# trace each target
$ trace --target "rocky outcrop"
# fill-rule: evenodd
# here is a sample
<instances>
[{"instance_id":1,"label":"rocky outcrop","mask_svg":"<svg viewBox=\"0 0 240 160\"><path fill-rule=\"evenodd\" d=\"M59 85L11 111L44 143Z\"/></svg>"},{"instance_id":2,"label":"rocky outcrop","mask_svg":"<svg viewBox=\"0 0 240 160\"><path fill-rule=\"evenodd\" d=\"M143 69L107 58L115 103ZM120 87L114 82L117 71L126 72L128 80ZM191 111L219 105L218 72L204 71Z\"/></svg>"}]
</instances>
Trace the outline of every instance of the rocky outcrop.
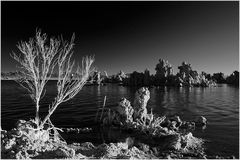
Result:
<instances>
[{"instance_id":1,"label":"rocky outcrop","mask_svg":"<svg viewBox=\"0 0 240 160\"><path fill-rule=\"evenodd\" d=\"M217 73L214 73L212 77L213 80L217 82L215 83L225 83L226 81L225 77L224 79L224 74L221 72Z\"/></svg>"},{"instance_id":2,"label":"rocky outcrop","mask_svg":"<svg viewBox=\"0 0 240 160\"><path fill-rule=\"evenodd\" d=\"M134 119L138 118L141 119L145 118L147 115L147 102L149 101L150 97L150 93L147 87L143 87L141 88L135 93L135 97L133 105L134 111Z\"/></svg>"},{"instance_id":3,"label":"rocky outcrop","mask_svg":"<svg viewBox=\"0 0 240 160\"><path fill-rule=\"evenodd\" d=\"M90 142L83 143L79 144L80 143L75 143L71 145L70 146L74 149L76 153L80 153L85 156L89 158L114 159L137 159L135 158L144 159L148 159L157 158L157 157L150 153L146 153L148 152L143 150L139 147L137 147L132 144L131 145L126 141L129 139L131 139L131 137L127 137L125 142L112 143L106 144L105 143L97 146L95 146Z\"/></svg>"},{"instance_id":4,"label":"rocky outcrop","mask_svg":"<svg viewBox=\"0 0 240 160\"><path fill-rule=\"evenodd\" d=\"M210 80L208 80L205 76L204 72L201 73L203 74L198 74L198 72L193 70L192 69L191 64L189 64L185 62L183 62L181 66L178 67L179 71L179 73L177 75L177 81L176 81L178 86L198 86L205 87L212 86L216 86L216 83L214 81Z\"/></svg>"},{"instance_id":5,"label":"rocky outcrop","mask_svg":"<svg viewBox=\"0 0 240 160\"><path fill-rule=\"evenodd\" d=\"M95 71L93 75L93 79L94 83L99 85L99 83L100 85L102 81L101 76L101 72L97 71Z\"/></svg>"},{"instance_id":6,"label":"rocky outcrop","mask_svg":"<svg viewBox=\"0 0 240 160\"><path fill-rule=\"evenodd\" d=\"M146 86L150 86L154 84L154 81L155 79L153 75L150 75L150 73L148 69L147 69L143 72L139 72L135 71L130 74L125 78L123 80L123 85L128 86L141 86L139 87Z\"/></svg>"},{"instance_id":7,"label":"rocky outcrop","mask_svg":"<svg viewBox=\"0 0 240 160\"><path fill-rule=\"evenodd\" d=\"M120 72L115 75L109 76L105 76L105 80L104 81L108 83L122 83L125 79L129 78L128 77L121 69Z\"/></svg>"},{"instance_id":8,"label":"rocky outcrop","mask_svg":"<svg viewBox=\"0 0 240 160\"><path fill-rule=\"evenodd\" d=\"M123 120L121 121L132 121L133 113L134 111L131 105L130 100L129 102L126 98L122 98L119 103L117 108L116 109L117 113L119 114L121 119Z\"/></svg>"},{"instance_id":9,"label":"rocky outcrop","mask_svg":"<svg viewBox=\"0 0 240 160\"><path fill-rule=\"evenodd\" d=\"M239 71L234 71L231 75L226 78L226 82L229 84L239 86Z\"/></svg>"},{"instance_id":10,"label":"rocky outcrop","mask_svg":"<svg viewBox=\"0 0 240 160\"><path fill-rule=\"evenodd\" d=\"M123 83L124 85L133 86L143 86L144 84L144 74L142 73L140 73L136 71L132 72L134 73L131 73L129 77L124 79Z\"/></svg>"},{"instance_id":11,"label":"rocky outcrop","mask_svg":"<svg viewBox=\"0 0 240 160\"><path fill-rule=\"evenodd\" d=\"M173 68L171 64L167 61L163 59L159 59L159 63L156 66L155 71L156 69L156 74L154 75L150 75L150 73L147 69L143 72L139 72L135 71L130 74L131 75L124 77L126 78L119 78L123 76L121 76L115 81L123 83L123 85L130 86L154 86L152 85L159 86L178 86L201 87L216 86L216 82L212 80L212 79L211 75L204 72L203 71L200 75L197 71L192 70L191 64L184 62L183 62L181 66L178 67L179 71L180 72L176 74L178 75L173 75Z\"/></svg>"},{"instance_id":12,"label":"rocky outcrop","mask_svg":"<svg viewBox=\"0 0 240 160\"><path fill-rule=\"evenodd\" d=\"M116 76L116 80L119 82L122 82L123 80L123 79L127 78L126 74L121 70L120 71Z\"/></svg>"},{"instance_id":13,"label":"rocky outcrop","mask_svg":"<svg viewBox=\"0 0 240 160\"><path fill-rule=\"evenodd\" d=\"M168 156L176 158L180 158L182 153L187 154L197 154L194 156L203 158L204 150L202 146L203 142L201 138L194 137L190 131L194 130L197 126L206 124L206 119L202 116L198 117L195 122L190 122L184 121L177 115L169 117L164 116L160 117L155 116L152 112L148 114L147 108L147 104L150 98L150 93L147 87L142 87L136 91L135 96L134 102L132 107L130 102L126 98L122 98L116 110L117 114L111 114L112 116L116 116L121 115L126 118L116 118L112 117L112 119L115 119L114 123L109 123L106 125L111 125L118 124L122 130L130 131L130 133L135 133L135 132L139 135L146 136L151 139L158 140L162 144L155 149L158 150L156 155L159 157L168 158L162 153L167 153ZM140 145L142 150L147 151L151 150L145 145ZM169 155L169 150L172 150L177 154ZM109 119L107 116L104 118ZM120 121L117 124L116 121Z\"/></svg>"},{"instance_id":14,"label":"rocky outcrop","mask_svg":"<svg viewBox=\"0 0 240 160\"><path fill-rule=\"evenodd\" d=\"M172 65L168 63L168 61L163 59L159 59L159 63L157 64L155 69L156 71L156 76L160 78L163 78L169 76L173 74L173 70Z\"/></svg>"},{"instance_id":15,"label":"rocky outcrop","mask_svg":"<svg viewBox=\"0 0 240 160\"><path fill-rule=\"evenodd\" d=\"M26 120L19 120L16 125L17 127L8 132L6 131L1 131L1 148L2 148L1 152L2 158L26 159L31 158L36 156L40 153L54 151L59 151L56 153L65 152L61 154L66 154L71 155L75 153L67 153L69 150L64 149L65 143L65 142L60 139L60 136L54 127L52 128L41 129L36 127L37 126L34 120L24 121Z\"/></svg>"},{"instance_id":16,"label":"rocky outcrop","mask_svg":"<svg viewBox=\"0 0 240 160\"><path fill-rule=\"evenodd\" d=\"M65 143L61 143L53 141L49 141L49 140L44 143L41 138L33 140L29 137L17 136L17 132L20 129L18 128L8 132L4 130L1 130L2 143L1 144L1 158L4 159L46 159L92 159L90 158L98 159L96 158L107 159L119 158L126 159L138 158L142 159L151 158L156 158L156 156L149 154L134 146L133 143L129 143L128 137L125 142L112 143L106 144L104 143L100 145L96 146L90 142L69 144Z\"/></svg>"},{"instance_id":17,"label":"rocky outcrop","mask_svg":"<svg viewBox=\"0 0 240 160\"><path fill-rule=\"evenodd\" d=\"M159 59L159 63L157 64L155 69L156 71L155 80L156 80L155 84L156 82L156 85L161 85L166 83L167 77L171 76L172 74L173 76L173 70L172 65L168 63L169 62L163 59Z\"/></svg>"},{"instance_id":18,"label":"rocky outcrop","mask_svg":"<svg viewBox=\"0 0 240 160\"><path fill-rule=\"evenodd\" d=\"M196 118L195 123L197 126L203 126L207 124L207 120L204 116L200 116Z\"/></svg>"}]
</instances>

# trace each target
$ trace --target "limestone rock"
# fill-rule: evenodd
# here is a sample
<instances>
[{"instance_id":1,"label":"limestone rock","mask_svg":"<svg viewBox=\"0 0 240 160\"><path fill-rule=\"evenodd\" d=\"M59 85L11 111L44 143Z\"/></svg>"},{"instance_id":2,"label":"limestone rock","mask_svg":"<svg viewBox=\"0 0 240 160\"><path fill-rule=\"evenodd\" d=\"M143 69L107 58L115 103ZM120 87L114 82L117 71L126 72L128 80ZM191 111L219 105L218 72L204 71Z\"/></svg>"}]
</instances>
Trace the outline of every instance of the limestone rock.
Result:
<instances>
[{"instance_id":1,"label":"limestone rock","mask_svg":"<svg viewBox=\"0 0 240 160\"><path fill-rule=\"evenodd\" d=\"M173 72L172 65L168 63L169 62L163 59L159 59L159 63L157 64L155 69L156 71L156 76L160 77L161 78L166 77L173 74Z\"/></svg>"},{"instance_id":2,"label":"limestone rock","mask_svg":"<svg viewBox=\"0 0 240 160\"><path fill-rule=\"evenodd\" d=\"M143 143L140 143L136 144L140 147L137 147L146 153L147 151L148 153L150 149L149 145Z\"/></svg>"},{"instance_id":3,"label":"limestone rock","mask_svg":"<svg viewBox=\"0 0 240 160\"><path fill-rule=\"evenodd\" d=\"M136 86L142 86L144 82L144 73L140 73L140 72L135 71L128 76L130 77L125 78L123 82L125 85Z\"/></svg>"},{"instance_id":4,"label":"limestone rock","mask_svg":"<svg viewBox=\"0 0 240 160\"><path fill-rule=\"evenodd\" d=\"M181 136L181 149L185 152L195 151L198 152L203 152L203 149L202 144L203 146L203 140L199 138L194 137L190 131L188 134Z\"/></svg>"},{"instance_id":5,"label":"limestone rock","mask_svg":"<svg viewBox=\"0 0 240 160\"><path fill-rule=\"evenodd\" d=\"M239 71L235 70L237 71L234 71L231 75L226 78L226 82L229 84L230 84L234 85L239 86Z\"/></svg>"},{"instance_id":6,"label":"limestone rock","mask_svg":"<svg viewBox=\"0 0 240 160\"><path fill-rule=\"evenodd\" d=\"M155 74L156 79L156 83L157 85L161 84L165 84L165 83L167 79L167 77L168 77L173 74L173 70L172 65L168 63L169 62L163 59L159 59L159 63L157 64L155 69L156 71L156 76Z\"/></svg>"},{"instance_id":7,"label":"limestone rock","mask_svg":"<svg viewBox=\"0 0 240 160\"><path fill-rule=\"evenodd\" d=\"M183 122L182 121L179 116L175 116L170 119L174 122L176 122L175 127L177 127L181 126Z\"/></svg>"},{"instance_id":8,"label":"limestone rock","mask_svg":"<svg viewBox=\"0 0 240 160\"><path fill-rule=\"evenodd\" d=\"M195 122L197 126L198 125L203 126L207 124L207 119L203 116L201 116L197 118Z\"/></svg>"},{"instance_id":9,"label":"limestone rock","mask_svg":"<svg viewBox=\"0 0 240 160\"><path fill-rule=\"evenodd\" d=\"M189 64L185 62L183 62L181 66L178 67L179 71L179 73L177 75L177 85L180 86L184 85L185 86L200 86L205 87L212 86L216 86L216 83L214 81L210 80L209 80L204 76L208 75L204 72L203 72L200 74L199 75L197 71L192 70L191 64Z\"/></svg>"},{"instance_id":10,"label":"limestone rock","mask_svg":"<svg viewBox=\"0 0 240 160\"><path fill-rule=\"evenodd\" d=\"M147 87L143 87L139 89L135 94L134 105L133 103L134 109L134 118L138 118L142 119L147 116L147 103L150 98L150 93Z\"/></svg>"},{"instance_id":11,"label":"limestone rock","mask_svg":"<svg viewBox=\"0 0 240 160\"><path fill-rule=\"evenodd\" d=\"M96 84L100 84L102 81L101 76L101 72L97 71L95 71L93 77L95 79L93 79Z\"/></svg>"},{"instance_id":12,"label":"limestone rock","mask_svg":"<svg viewBox=\"0 0 240 160\"><path fill-rule=\"evenodd\" d=\"M163 149L167 149L180 150L181 148L181 138L180 134L176 134L174 135L168 136L159 148Z\"/></svg>"},{"instance_id":13,"label":"limestone rock","mask_svg":"<svg viewBox=\"0 0 240 160\"><path fill-rule=\"evenodd\" d=\"M64 147L65 148L61 147L59 148L55 151L55 154L60 157L66 158L70 158L74 156L75 156L75 152L72 148Z\"/></svg>"},{"instance_id":14,"label":"limestone rock","mask_svg":"<svg viewBox=\"0 0 240 160\"><path fill-rule=\"evenodd\" d=\"M122 82L124 78L126 78L127 77L125 73L121 70L120 71L116 76L116 78L118 82Z\"/></svg>"},{"instance_id":15,"label":"limestone rock","mask_svg":"<svg viewBox=\"0 0 240 160\"><path fill-rule=\"evenodd\" d=\"M132 117L133 113L134 112L132 107L130 101L129 102L126 98L122 98L119 103L117 108L116 111L120 114L121 118L123 118L124 121L129 120L127 121L132 121Z\"/></svg>"}]
</instances>

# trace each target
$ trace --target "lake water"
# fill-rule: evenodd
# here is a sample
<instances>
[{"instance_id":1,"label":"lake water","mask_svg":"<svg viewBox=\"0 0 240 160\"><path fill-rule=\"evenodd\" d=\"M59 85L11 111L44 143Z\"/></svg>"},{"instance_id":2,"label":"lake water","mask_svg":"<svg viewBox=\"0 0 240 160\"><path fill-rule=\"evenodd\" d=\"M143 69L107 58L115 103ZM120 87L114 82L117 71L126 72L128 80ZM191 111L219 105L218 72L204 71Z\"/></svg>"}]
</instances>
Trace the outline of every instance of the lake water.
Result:
<instances>
[{"instance_id":1,"label":"lake water","mask_svg":"<svg viewBox=\"0 0 240 160\"><path fill-rule=\"evenodd\" d=\"M239 88L224 84L211 88L194 88L156 87L150 88L151 97L148 103L148 109L152 108L154 114L165 115L177 114L184 120L194 120L196 117L201 115L207 118L208 122L206 130L196 129L193 133L193 135L204 139L207 154L212 155L216 155L229 156L234 155L237 159L239 156ZM51 121L58 127L78 127L90 126L94 124L94 119L96 114L96 110L103 105L104 96L107 96L106 106L112 107L116 105L120 98L124 97L133 102L135 92L137 88L119 86L114 84L108 84L104 86L85 86L76 97L70 101L60 105L52 116ZM35 117L35 108L27 92L13 81L1 81L1 122L2 128L8 130L14 127L15 124L18 119L27 119ZM55 81L50 81L47 86L47 91L45 97L41 102L40 115L42 118L47 112L49 103L52 102L56 93ZM103 135L107 131L100 131L92 133L84 134L75 136L75 141L96 141L94 142L104 141L102 137L109 137L109 135ZM116 138L114 134L112 139Z\"/></svg>"}]
</instances>

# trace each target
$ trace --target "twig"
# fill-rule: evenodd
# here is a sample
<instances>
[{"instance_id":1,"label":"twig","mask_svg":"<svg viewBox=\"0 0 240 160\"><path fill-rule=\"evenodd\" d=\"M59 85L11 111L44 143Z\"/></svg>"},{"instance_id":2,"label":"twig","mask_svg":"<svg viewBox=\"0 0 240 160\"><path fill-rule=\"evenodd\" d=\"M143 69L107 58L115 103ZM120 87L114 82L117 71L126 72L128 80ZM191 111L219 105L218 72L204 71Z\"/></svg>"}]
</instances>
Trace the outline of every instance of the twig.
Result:
<instances>
[{"instance_id":1,"label":"twig","mask_svg":"<svg viewBox=\"0 0 240 160\"><path fill-rule=\"evenodd\" d=\"M106 97L105 95L104 100L102 111L100 119L101 122L103 114L103 113L106 101Z\"/></svg>"}]
</instances>

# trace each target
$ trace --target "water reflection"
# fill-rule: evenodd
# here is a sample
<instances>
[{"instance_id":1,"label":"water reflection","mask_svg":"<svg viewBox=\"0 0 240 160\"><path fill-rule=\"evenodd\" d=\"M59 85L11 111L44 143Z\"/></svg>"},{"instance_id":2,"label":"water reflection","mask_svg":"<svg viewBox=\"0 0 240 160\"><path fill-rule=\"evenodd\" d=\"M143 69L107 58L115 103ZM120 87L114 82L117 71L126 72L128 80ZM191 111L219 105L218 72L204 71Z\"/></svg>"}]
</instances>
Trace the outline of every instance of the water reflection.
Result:
<instances>
[{"instance_id":1,"label":"water reflection","mask_svg":"<svg viewBox=\"0 0 240 160\"><path fill-rule=\"evenodd\" d=\"M192 107L191 109L192 101L196 100L195 96L191 97L190 92L191 94L192 90L191 88L187 88L181 87L182 88L166 87L159 87L157 88L152 89L151 94L153 96L155 101L151 103L153 103L154 112L159 114L160 115L170 115L175 114L182 115L187 113L185 112L192 112Z\"/></svg>"}]
</instances>

